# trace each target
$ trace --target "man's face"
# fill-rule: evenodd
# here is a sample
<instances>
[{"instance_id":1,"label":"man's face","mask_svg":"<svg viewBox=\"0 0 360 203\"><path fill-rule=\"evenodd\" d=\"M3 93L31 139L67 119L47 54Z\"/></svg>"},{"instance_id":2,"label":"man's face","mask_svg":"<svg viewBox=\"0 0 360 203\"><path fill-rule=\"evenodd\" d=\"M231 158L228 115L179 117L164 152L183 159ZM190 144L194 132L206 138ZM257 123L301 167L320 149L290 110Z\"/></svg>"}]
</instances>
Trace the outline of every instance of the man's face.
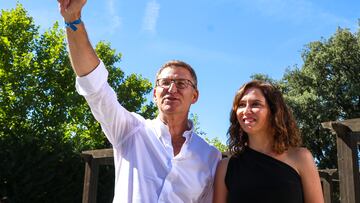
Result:
<instances>
[{"instance_id":1,"label":"man's face","mask_svg":"<svg viewBox=\"0 0 360 203\"><path fill-rule=\"evenodd\" d=\"M162 86L158 84L154 89L153 96L159 110L159 115L169 115L182 114L187 115L191 105L197 101L198 97L198 91L188 82L190 81L194 85L194 80L192 78L190 73L187 69L179 67L168 67L163 69L157 79L163 79L167 80L167 86ZM177 86L172 80L184 81L187 82L187 87L183 88L185 87Z\"/></svg>"}]
</instances>

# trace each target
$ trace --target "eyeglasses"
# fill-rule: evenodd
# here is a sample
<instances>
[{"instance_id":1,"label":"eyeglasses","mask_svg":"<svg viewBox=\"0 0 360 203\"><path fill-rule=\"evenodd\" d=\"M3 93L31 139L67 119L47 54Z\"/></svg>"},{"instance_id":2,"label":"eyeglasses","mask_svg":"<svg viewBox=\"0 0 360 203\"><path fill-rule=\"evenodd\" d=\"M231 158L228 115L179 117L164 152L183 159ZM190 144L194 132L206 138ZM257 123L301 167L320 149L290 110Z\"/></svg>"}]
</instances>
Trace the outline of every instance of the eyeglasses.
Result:
<instances>
[{"instance_id":1,"label":"eyeglasses","mask_svg":"<svg viewBox=\"0 0 360 203\"><path fill-rule=\"evenodd\" d=\"M161 78L156 80L156 86L159 86L163 88L170 88L171 84L174 83L178 89L184 89L188 87L189 85L196 89L196 86L190 80L186 79L173 79L165 78Z\"/></svg>"}]
</instances>

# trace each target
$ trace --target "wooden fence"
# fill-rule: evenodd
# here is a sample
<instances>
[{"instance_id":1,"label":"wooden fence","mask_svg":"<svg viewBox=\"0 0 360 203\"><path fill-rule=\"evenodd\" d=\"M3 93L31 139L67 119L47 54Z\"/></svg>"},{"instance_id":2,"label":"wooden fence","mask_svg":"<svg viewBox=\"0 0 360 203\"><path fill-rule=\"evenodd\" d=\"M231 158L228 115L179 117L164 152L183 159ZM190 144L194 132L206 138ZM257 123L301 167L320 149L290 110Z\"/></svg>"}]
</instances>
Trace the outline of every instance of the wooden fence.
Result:
<instances>
[{"instance_id":1,"label":"wooden fence","mask_svg":"<svg viewBox=\"0 0 360 203\"><path fill-rule=\"evenodd\" d=\"M337 143L338 169L319 170L325 201L325 203L334 203L335 201L333 194L334 183L339 181L340 193L340 203L360 203L360 191L359 170L358 149L360 141L360 118L357 119L352 119L339 122L328 122L322 123L323 127L331 130L336 136ZM83 203L96 203L97 188L99 167L101 165L113 165L113 149L100 149L98 150L83 151L82 156L85 161L85 173L83 191ZM228 154L223 154L224 158Z\"/></svg>"}]
</instances>

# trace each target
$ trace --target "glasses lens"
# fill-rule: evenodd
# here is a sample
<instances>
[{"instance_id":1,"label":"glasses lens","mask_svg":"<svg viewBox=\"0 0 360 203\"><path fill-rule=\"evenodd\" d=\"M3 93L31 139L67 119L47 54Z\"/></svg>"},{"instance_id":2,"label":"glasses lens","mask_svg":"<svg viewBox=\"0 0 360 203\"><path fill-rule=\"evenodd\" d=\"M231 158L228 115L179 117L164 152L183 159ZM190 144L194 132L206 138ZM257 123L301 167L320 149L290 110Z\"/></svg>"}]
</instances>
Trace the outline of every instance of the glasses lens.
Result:
<instances>
[{"instance_id":1,"label":"glasses lens","mask_svg":"<svg viewBox=\"0 0 360 203\"><path fill-rule=\"evenodd\" d=\"M189 85L194 86L190 80L184 79L174 79L162 78L157 80L157 85L163 88L169 88L172 82L173 84L173 81L177 88L182 89L184 89L188 87Z\"/></svg>"},{"instance_id":2,"label":"glasses lens","mask_svg":"<svg viewBox=\"0 0 360 203\"><path fill-rule=\"evenodd\" d=\"M185 79L178 79L180 80L175 80L176 87L180 89L182 89L187 88L188 84L187 82L189 82Z\"/></svg>"},{"instance_id":3,"label":"glasses lens","mask_svg":"<svg viewBox=\"0 0 360 203\"><path fill-rule=\"evenodd\" d=\"M171 84L171 80L169 79L159 79L158 81L158 85L165 88L169 87Z\"/></svg>"}]
</instances>

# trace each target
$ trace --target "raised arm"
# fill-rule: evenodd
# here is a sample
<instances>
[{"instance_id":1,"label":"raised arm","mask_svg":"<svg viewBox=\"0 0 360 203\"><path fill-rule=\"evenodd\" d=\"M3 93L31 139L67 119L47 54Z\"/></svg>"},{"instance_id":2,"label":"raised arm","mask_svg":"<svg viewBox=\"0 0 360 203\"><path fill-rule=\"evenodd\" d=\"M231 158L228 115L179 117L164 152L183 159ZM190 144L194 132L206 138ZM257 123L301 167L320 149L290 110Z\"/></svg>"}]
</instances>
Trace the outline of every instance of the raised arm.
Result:
<instances>
[{"instance_id":1,"label":"raised arm","mask_svg":"<svg viewBox=\"0 0 360 203\"><path fill-rule=\"evenodd\" d=\"M71 62L73 68L75 72L78 76L84 76L94 70L98 65L100 61L95 52L90 42L83 22L74 26L78 27L77 28L76 32L67 26L66 30ZM66 22L73 22L80 19L82 9L86 2L86 0L58 0L59 4L60 12Z\"/></svg>"}]
</instances>

